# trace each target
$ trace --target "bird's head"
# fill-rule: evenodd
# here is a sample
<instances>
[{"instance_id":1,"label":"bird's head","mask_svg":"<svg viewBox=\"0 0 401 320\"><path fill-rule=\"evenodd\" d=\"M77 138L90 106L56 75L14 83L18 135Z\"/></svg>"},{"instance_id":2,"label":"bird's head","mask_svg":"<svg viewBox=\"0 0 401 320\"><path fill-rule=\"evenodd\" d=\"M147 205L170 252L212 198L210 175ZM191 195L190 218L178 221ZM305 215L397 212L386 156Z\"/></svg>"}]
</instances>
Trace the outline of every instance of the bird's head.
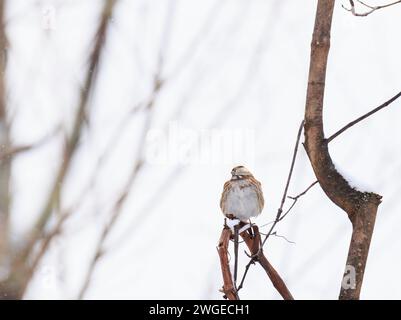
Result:
<instances>
[{"instance_id":1,"label":"bird's head","mask_svg":"<svg viewBox=\"0 0 401 320\"><path fill-rule=\"evenodd\" d=\"M253 175L252 174L246 167L242 166L237 166L233 168L231 172L232 176L232 179L241 179L245 177L249 177Z\"/></svg>"}]
</instances>

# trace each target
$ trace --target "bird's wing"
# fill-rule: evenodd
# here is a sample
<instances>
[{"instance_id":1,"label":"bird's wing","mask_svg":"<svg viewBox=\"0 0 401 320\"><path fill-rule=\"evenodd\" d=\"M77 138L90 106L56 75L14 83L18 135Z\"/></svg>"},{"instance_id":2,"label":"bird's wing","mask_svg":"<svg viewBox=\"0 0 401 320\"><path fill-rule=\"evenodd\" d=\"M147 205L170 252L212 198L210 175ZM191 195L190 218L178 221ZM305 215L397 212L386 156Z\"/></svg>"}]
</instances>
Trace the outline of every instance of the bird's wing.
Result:
<instances>
[{"instance_id":1,"label":"bird's wing","mask_svg":"<svg viewBox=\"0 0 401 320\"><path fill-rule=\"evenodd\" d=\"M253 177L250 178L251 183L253 186L256 192L257 197L260 210L260 212L263 210L264 206L264 199L262 190L261 185L261 183Z\"/></svg>"},{"instance_id":2,"label":"bird's wing","mask_svg":"<svg viewBox=\"0 0 401 320\"><path fill-rule=\"evenodd\" d=\"M224 214L225 212L224 207L227 197L228 194L231 188L231 184L230 181L226 181L228 182L225 182L223 190L220 201L220 207L223 212Z\"/></svg>"}]
</instances>

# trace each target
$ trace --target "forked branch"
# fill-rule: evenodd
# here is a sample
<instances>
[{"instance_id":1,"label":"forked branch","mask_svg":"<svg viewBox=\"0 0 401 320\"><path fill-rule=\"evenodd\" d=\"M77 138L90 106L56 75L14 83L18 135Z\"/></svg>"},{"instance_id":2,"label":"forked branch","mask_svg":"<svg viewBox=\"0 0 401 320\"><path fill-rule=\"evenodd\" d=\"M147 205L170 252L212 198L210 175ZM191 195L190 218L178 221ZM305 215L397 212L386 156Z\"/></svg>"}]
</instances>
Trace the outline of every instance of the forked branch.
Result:
<instances>
[{"instance_id":1,"label":"forked branch","mask_svg":"<svg viewBox=\"0 0 401 320\"><path fill-rule=\"evenodd\" d=\"M327 62L330 45L330 33L335 0L319 0L318 3L312 40L310 64L305 113L305 147L315 174L320 185L329 199L346 212L353 226L352 236L345 271L353 269L355 276L351 286L341 286L340 299L359 299L368 253L377 211L380 202L381 196L375 193L361 192L351 187L346 179L336 170L328 150L328 141L324 138L323 121L323 105Z\"/></svg>"},{"instance_id":2,"label":"forked branch","mask_svg":"<svg viewBox=\"0 0 401 320\"><path fill-rule=\"evenodd\" d=\"M373 6L367 4L359 0L356 1L361 4L363 6L369 9L368 11L361 13L356 12L354 0L349 0L350 4L350 8L346 8L343 4L342 6L344 9L350 12L355 16L360 17L365 17L378 10L385 8L401 3L401 0L395 1L391 3L385 5Z\"/></svg>"}]
</instances>

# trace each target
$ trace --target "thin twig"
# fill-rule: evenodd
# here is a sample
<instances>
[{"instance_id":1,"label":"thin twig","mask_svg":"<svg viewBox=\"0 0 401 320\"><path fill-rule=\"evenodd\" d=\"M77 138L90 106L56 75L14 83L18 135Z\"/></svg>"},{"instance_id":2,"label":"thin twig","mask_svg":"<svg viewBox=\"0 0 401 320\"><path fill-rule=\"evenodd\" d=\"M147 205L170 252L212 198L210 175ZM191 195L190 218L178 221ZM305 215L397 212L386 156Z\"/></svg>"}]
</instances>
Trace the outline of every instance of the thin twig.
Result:
<instances>
[{"instance_id":1,"label":"thin twig","mask_svg":"<svg viewBox=\"0 0 401 320\"><path fill-rule=\"evenodd\" d=\"M379 106L375 108L367 113L352 121L339 130L333 134L327 139L327 143L331 142L333 140L338 136L356 124L374 114L379 111L388 106L393 102L397 100L401 95L401 91L394 96Z\"/></svg>"},{"instance_id":2,"label":"thin twig","mask_svg":"<svg viewBox=\"0 0 401 320\"><path fill-rule=\"evenodd\" d=\"M284 191L280 206L277 213L276 218L272 223L272 225L265 237L260 247L260 251L262 249L269 236L270 236L274 228L279 221L286 216L296 203L296 199L293 204L287 212L281 217L283 210L284 205L287 197L288 190L290 183L295 163L299 145L299 143L304 124L304 121L302 121L299 127L296 139L291 165ZM245 268L245 271L238 289L242 288L249 269L251 264L253 264L257 259L256 255L252 255L248 263ZM306 189L305 193L308 191ZM311 187L307 188L310 189Z\"/></svg>"},{"instance_id":3,"label":"thin twig","mask_svg":"<svg viewBox=\"0 0 401 320\"><path fill-rule=\"evenodd\" d=\"M271 233L271 236L275 236L281 238L282 238L289 243L294 244L295 244L295 242L290 240L287 240L289 239L285 237L285 236L277 234L276 230L275 232Z\"/></svg>"},{"instance_id":4,"label":"thin twig","mask_svg":"<svg viewBox=\"0 0 401 320\"><path fill-rule=\"evenodd\" d=\"M313 182L306 190L294 197L290 196L288 196L288 198L293 200L293 202L292 204L286 212L280 217L278 221L280 221L284 219L290 212L293 208L299 199L301 197L307 193L310 189L318 183L317 179L316 181Z\"/></svg>"},{"instance_id":5,"label":"thin twig","mask_svg":"<svg viewBox=\"0 0 401 320\"><path fill-rule=\"evenodd\" d=\"M397 1L384 5L376 6L372 6L365 3L359 0L357 0L357 2L370 9L369 11L362 13L357 13L355 9L355 5L353 0L349 0L351 8L346 8L343 4L342 6L344 9L350 12L355 16L360 17L365 17L378 10L385 8L401 3L401 0Z\"/></svg>"},{"instance_id":6,"label":"thin twig","mask_svg":"<svg viewBox=\"0 0 401 320\"><path fill-rule=\"evenodd\" d=\"M305 195L312 187L318 183L317 179L316 181L315 181L310 185L302 192L296 196L292 197L293 196L288 196L288 198L293 200L297 200L301 197Z\"/></svg>"},{"instance_id":7,"label":"thin twig","mask_svg":"<svg viewBox=\"0 0 401 320\"><path fill-rule=\"evenodd\" d=\"M246 277L249 270L250 266L255 264L255 259L253 258L251 258L245 268L245 270L241 281L240 284L237 289L237 292L239 292L239 290L243 288L243 285Z\"/></svg>"},{"instance_id":8,"label":"thin twig","mask_svg":"<svg viewBox=\"0 0 401 320\"><path fill-rule=\"evenodd\" d=\"M234 228L234 251L235 255L234 270L234 285L236 288L238 269L238 258L239 240L239 225L235 225Z\"/></svg>"},{"instance_id":9,"label":"thin twig","mask_svg":"<svg viewBox=\"0 0 401 320\"><path fill-rule=\"evenodd\" d=\"M259 230L257 226L253 224L252 228L254 237L247 232L243 232L239 235L243 238L251 253L253 261L257 261L263 268L274 286L280 294L285 300L292 300L294 299L291 293L287 287L284 281L278 273L270 263L264 254L260 244L260 239L261 241Z\"/></svg>"},{"instance_id":10,"label":"thin twig","mask_svg":"<svg viewBox=\"0 0 401 320\"><path fill-rule=\"evenodd\" d=\"M298 152L299 143L304 124L304 121L302 121L299 127L298 131L295 145L291 164L290 169L287 180L283 195L280 206L277 213L276 218L269 231L266 235L262 243L262 248L276 225L280 220L280 219L287 196L288 190L292 176L297 154Z\"/></svg>"},{"instance_id":11,"label":"thin twig","mask_svg":"<svg viewBox=\"0 0 401 320\"><path fill-rule=\"evenodd\" d=\"M266 241L271 234L274 228L278 222L282 219L281 216L286 199L294 167L298 150L299 144L300 139L304 124L304 121L302 121L298 131L291 164L290 169L287 180L283 195L280 206L277 213L276 218L272 223L273 223L269 231L266 235L260 247L262 249ZM243 286L244 282L251 264L253 264L257 260L256 255L252 255L248 263L245 268L245 271L239 286L238 289L239 291ZM296 199L288 211L283 216L287 215L292 208L296 204Z\"/></svg>"}]
</instances>

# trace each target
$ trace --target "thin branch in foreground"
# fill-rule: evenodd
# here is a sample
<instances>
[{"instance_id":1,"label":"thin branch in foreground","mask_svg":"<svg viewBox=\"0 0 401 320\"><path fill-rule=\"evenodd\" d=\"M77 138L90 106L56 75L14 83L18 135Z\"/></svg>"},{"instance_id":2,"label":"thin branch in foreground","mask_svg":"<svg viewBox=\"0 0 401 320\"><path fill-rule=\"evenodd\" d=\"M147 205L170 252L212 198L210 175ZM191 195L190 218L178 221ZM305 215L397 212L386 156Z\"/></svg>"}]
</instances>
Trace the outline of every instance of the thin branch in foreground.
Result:
<instances>
[{"instance_id":1,"label":"thin branch in foreground","mask_svg":"<svg viewBox=\"0 0 401 320\"><path fill-rule=\"evenodd\" d=\"M285 187L280 206L277 213L276 218L269 231L266 235L262 243L262 248L276 225L280 220L283 210L284 205L287 198L288 189L290 184L294 168L297 154L298 152L299 143L301 135L304 125L304 121L302 121L299 127L298 131L295 145L291 164L290 169Z\"/></svg>"},{"instance_id":2,"label":"thin branch in foreground","mask_svg":"<svg viewBox=\"0 0 401 320\"><path fill-rule=\"evenodd\" d=\"M342 6L344 9L350 12L355 16L360 17L365 17L378 10L385 8L401 3L401 0L397 1L384 5L376 6L372 6L365 3L359 0L356 1L371 10L369 10L363 13L357 13L355 9L355 4L353 0L349 0L351 8L346 8L343 4Z\"/></svg>"}]
</instances>

